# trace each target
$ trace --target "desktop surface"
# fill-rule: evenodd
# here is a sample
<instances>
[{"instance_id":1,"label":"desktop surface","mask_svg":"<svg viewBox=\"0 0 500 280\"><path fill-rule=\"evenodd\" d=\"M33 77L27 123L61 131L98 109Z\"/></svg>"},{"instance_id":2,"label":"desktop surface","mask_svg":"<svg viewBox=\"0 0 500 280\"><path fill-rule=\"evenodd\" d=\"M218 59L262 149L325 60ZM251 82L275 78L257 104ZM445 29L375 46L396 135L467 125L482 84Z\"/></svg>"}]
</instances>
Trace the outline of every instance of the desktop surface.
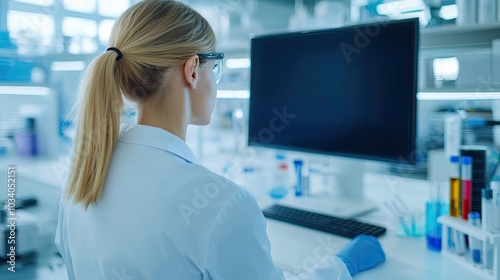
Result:
<instances>
[{"instance_id":1,"label":"desktop surface","mask_svg":"<svg viewBox=\"0 0 500 280\"><path fill-rule=\"evenodd\" d=\"M386 254L386 261L373 269L357 274L354 279L421 280L427 279L431 280L438 279L462 280L481 279L476 275L462 268L458 264L446 259L438 252L427 250L424 238L413 239L397 237L393 235L386 234L378 239ZM329 234L268 219L267 224L267 231L272 247L272 256L277 266L287 271L297 274L307 270L322 259L326 253L335 254L352 239Z\"/></svg>"},{"instance_id":2,"label":"desktop surface","mask_svg":"<svg viewBox=\"0 0 500 280\"><path fill-rule=\"evenodd\" d=\"M428 250L425 243L425 238L411 238L401 237L389 212L382 206L378 210L357 218L358 220L386 227L388 232L378 238L386 254L386 261L373 269L357 274L353 279L386 279L390 280L413 279L465 280L480 279L474 274L457 264L443 257L440 253ZM269 219L267 219L267 232L271 245L271 253L276 265L285 270L287 275L297 275L301 272L308 269L326 254L334 255L352 239ZM410 207L424 209L425 202L428 198L428 181L388 175L366 172L364 178L366 196L381 203L393 194L393 190L397 190L401 197L407 201ZM43 260L38 267L31 267L30 277L25 279L66 279L65 270L59 257L52 260ZM263 183L264 177L254 176L252 180L246 177L241 186L252 192L260 206L264 208L276 203L267 193ZM30 171L24 175L30 175L33 182L44 181L45 176L51 175L56 178L52 167L60 161L46 161L29 165L19 164L19 170ZM51 171L52 173L44 174L35 172L44 178L35 178L32 172L34 167L40 167L42 171ZM21 279L17 277L9 278L6 274L1 274L0 279ZM55 181L50 184L56 190L59 185ZM221 170L215 164L211 161L213 170Z\"/></svg>"},{"instance_id":3,"label":"desktop surface","mask_svg":"<svg viewBox=\"0 0 500 280\"><path fill-rule=\"evenodd\" d=\"M383 202L393 197L396 192L405 200L410 208L424 210L426 202L429 198L429 186L430 182L424 179L412 178L370 170L363 174L364 197L372 200L378 204L377 210L356 218L357 220L385 227L388 231L378 238L386 255L386 261L373 269L357 274L353 279L370 280L378 279L397 280L465 280L482 279L465 268L452 261L445 258L440 253L427 249L424 236L417 238L410 238L402 236L398 223L384 206ZM276 265L286 271L286 275L296 275L308 269L321 260L327 254L334 255L353 239L270 219L266 219L267 231L271 246L271 255ZM224 155L212 150L206 154L207 164L215 172L219 172L228 161L241 168L249 166L255 168L254 173L236 172L227 174L231 180L252 193L260 207L264 209L276 203L282 203L283 199L275 200L267 193L272 185L270 174L272 169L268 168L273 161L272 152L265 149L257 151L253 157L237 160L231 155L223 160ZM323 213L335 215L334 210L323 209ZM289 192L285 198L295 199L293 193ZM287 154L288 158L294 158L296 154ZM315 200L316 196L302 197ZM222 162L212 161L215 157Z\"/></svg>"},{"instance_id":4,"label":"desktop surface","mask_svg":"<svg viewBox=\"0 0 500 280\"><path fill-rule=\"evenodd\" d=\"M392 216L382 205L378 210L357 218L358 220L388 228L387 232L378 238L386 255L386 261L373 269L357 274L353 279L386 279L390 280L411 279L439 279L462 280L481 279L475 274L452 261L447 259L438 252L427 249L424 236L416 238L405 237L401 235ZM271 219L267 219L267 231L271 244L271 253L276 265L286 271L287 275L297 275L307 270L328 254L334 255L352 239ZM365 189L367 196L381 203L390 197L394 187L411 208L423 209L428 195L428 181L367 172L364 177L364 181L369 184ZM250 189L255 195L263 209L277 202L265 197L258 189Z\"/></svg>"}]
</instances>

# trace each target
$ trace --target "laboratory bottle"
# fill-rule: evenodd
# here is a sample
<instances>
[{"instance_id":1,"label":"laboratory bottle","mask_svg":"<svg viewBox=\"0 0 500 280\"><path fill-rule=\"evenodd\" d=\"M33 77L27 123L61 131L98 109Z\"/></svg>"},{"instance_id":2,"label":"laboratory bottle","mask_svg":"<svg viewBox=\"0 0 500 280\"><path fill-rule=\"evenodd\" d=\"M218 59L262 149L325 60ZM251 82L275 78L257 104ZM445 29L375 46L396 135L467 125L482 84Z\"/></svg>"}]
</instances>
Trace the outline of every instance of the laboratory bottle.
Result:
<instances>
[{"instance_id":1,"label":"laboratory bottle","mask_svg":"<svg viewBox=\"0 0 500 280\"><path fill-rule=\"evenodd\" d=\"M283 198L287 194L290 187L291 187L291 183L288 164L287 163L285 154L277 153L276 156L276 161L275 165L272 170L273 174L273 178L271 183L272 185L269 194L272 198L277 199Z\"/></svg>"},{"instance_id":2,"label":"laboratory bottle","mask_svg":"<svg viewBox=\"0 0 500 280\"><path fill-rule=\"evenodd\" d=\"M449 172L450 182L450 216L456 217L460 217L461 206L461 202L460 171L460 165L459 161L460 157L458 156L450 156Z\"/></svg>"},{"instance_id":3,"label":"laboratory bottle","mask_svg":"<svg viewBox=\"0 0 500 280\"><path fill-rule=\"evenodd\" d=\"M487 23L496 21L496 18L497 0L478 0L478 6L477 4L478 11L477 20L478 18L478 23Z\"/></svg>"},{"instance_id":4,"label":"laboratory bottle","mask_svg":"<svg viewBox=\"0 0 500 280\"><path fill-rule=\"evenodd\" d=\"M281 186L287 188L291 187L291 184L290 171L288 163L284 154L278 154L276 155L277 163L277 170L275 178L276 183Z\"/></svg>"},{"instance_id":5,"label":"laboratory bottle","mask_svg":"<svg viewBox=\"0 0 500 280\"><path fill-rule=\"evenodd\" d=\"M13 140L9 137L0 137L0 157L3 157L10 156L15 153L14 148L15 150L15 145Z\"/></svg>"},{"instance_id":6,"label":"laboratory bottle","mask_svg":"<svg viewBox=\"0 0 500 280\"><path fill-rule=\"evenodd\" d=\"M461 156L461 194L462 209L461 207L462 218L466 220L468 219L468 215L470 211L471 203L471 198L472 176L472 157L466 156Z\"/></svg>"},{"instance_id":7,"label":"laboratory bottle","mask_svg":"<svg viewBox=\"0 0 500 280\"><path fill-rule=\"evenodd\" d=\"M25 123L25 127L17 130L14 132L14 136L16 148L17 155L22 156L34 156L38 155L38 142L36 132L36 124L34 118L26 118Z\"/></svg>"},{"instance_id":8,"label":"laboratory bottle","mask_svg":"<svg viewBox=\"0 0 500 280\"><path fill-rule=\"evenodd\" d=\"M456 0L456 4L458 9L458 15L456 19L456 24L460 26L465 25L471 25L476 23L477 21L477 0Z\"/></svg>"},{"instance_id":9,"label":"laboratory bottle","mask_svg":"<svg viewBox=\"0 0 500 280\"><path fill-rule=\"evenodd\" d=\"M15 144L13 138L14 136L8 122L6 121L2 121L4 122L0 122L0 157L10 156L11 155L15 154Z\"/></svg>"}]
</instances>

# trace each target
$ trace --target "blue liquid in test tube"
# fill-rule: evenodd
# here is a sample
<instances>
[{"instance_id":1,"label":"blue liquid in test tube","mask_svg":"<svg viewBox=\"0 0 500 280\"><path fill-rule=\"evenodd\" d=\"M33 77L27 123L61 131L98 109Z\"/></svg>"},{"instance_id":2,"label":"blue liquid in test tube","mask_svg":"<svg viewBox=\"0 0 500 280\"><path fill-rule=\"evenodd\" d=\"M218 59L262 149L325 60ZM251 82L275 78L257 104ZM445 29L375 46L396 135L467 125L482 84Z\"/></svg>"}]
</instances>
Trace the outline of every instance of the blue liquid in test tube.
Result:
<instances>
[{"instance_id":1,"label":"blue liquid in test tube","mask_svg":"<svg viewBox=\"0 0 500 280\"><path fill-rule=\"evenodd\" d=\"M298 196L302 196L303 189L302 188L302 171L303 161L301 160L294 160L294 163L296 174L297 179L295 189L295 195Z\"/></svg>"},{"instance_id":2,"label":"blue liquid in test tube","mask_svg":"<svg viewBox=\"0 0 500 280\"><path fill-rule=\"evenodd\" d=\"M469 237L469 242L471 257L472 262L477 263L481 263L481 241L473 237ZM480 226L480 216L478 212L469 212L468 217L468 221L470 225L475 226Z\"/></svg>"}]
</instances>

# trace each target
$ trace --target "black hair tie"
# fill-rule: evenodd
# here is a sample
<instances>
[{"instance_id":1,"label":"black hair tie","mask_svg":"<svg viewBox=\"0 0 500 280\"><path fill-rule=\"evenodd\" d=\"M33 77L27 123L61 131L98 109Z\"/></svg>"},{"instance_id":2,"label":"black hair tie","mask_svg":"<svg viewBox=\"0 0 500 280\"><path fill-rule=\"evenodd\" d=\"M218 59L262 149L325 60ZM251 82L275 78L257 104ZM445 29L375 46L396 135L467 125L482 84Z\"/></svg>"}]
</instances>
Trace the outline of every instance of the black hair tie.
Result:
<instances>
[{"instance_id":1,"label":"black hair tie","mask_svg":"<svg viewBox=\"0 0 500 280\"><path fill-rule=\"evenodd\" d=\"M116 61L119 61L123 56L123 55L119 49L114 47L110 47L105 51L110 51L110 50L114 51L118 54L118 58L117 56Z\"/></svg>"}]
</instances>

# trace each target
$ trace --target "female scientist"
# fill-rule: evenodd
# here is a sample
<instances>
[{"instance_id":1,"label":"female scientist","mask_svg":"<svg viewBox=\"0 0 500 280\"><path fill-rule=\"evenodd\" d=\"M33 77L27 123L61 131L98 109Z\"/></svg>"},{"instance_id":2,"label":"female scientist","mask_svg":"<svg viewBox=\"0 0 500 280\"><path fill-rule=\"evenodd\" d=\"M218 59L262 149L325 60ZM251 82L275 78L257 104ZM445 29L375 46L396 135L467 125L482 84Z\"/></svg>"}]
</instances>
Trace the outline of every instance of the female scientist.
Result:
<instances>
[{"instance_id":1,"label":"female scientist","mask_svg":"<svg viewBox=\"0 0 500 280\"><path fill-rule=\"evenodd\" d=\"M274 266L270 254L270 244L266 235L266 222L253 196L247 191L199 165L195 156L185 142L187 125L208 125L216 97L216 84L221 75L223 54L215 52L216 42L214 33L209 24L200 14L181 2L164 0L145 0L131 7L119 18L114 26L109 40L110 48L95 59L85 74L78 103L79 113L70 173L60 206L56 240L57 248L66 262L69 279L177 279L258 280L284 279L282 271ZM372 267L385 260L385 255L376 239L370 236L358 236L335 256L328 256L299 279L349 279L358 272ZM119 126L124 97L138 105L138 125Z\"/></svg>"}]
</instances>

